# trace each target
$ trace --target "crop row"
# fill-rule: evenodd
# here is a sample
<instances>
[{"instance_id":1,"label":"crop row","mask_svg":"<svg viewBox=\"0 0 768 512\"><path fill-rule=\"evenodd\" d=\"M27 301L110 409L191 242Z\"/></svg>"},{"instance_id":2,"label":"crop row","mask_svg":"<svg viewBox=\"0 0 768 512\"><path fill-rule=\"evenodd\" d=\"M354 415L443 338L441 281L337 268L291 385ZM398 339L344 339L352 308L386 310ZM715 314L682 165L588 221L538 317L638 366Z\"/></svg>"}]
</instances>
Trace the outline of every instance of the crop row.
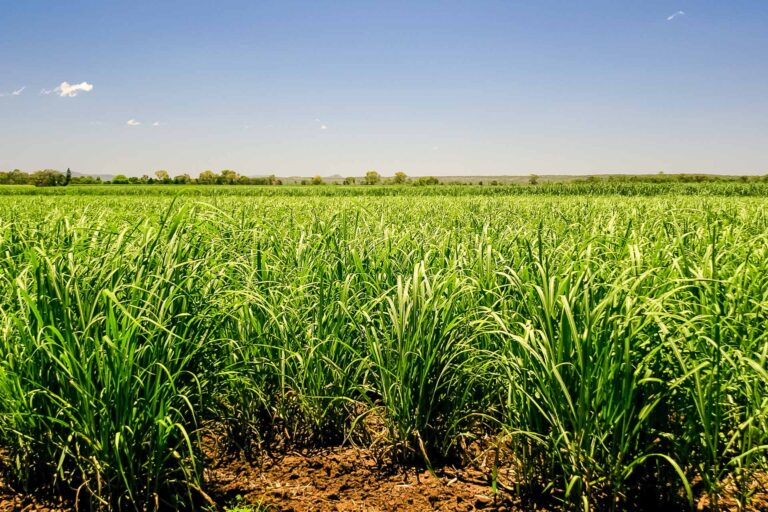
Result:
<instances>
[{"instance_id":1,"label":"crop row","mask_svg":"<svg viewBox=\"0 0 768 512\"><path fill-rule=\"evenodd\" d=\"M443 196L485 196L498 197L521 196L602 196L613 195L630 197L683 195L687 196L768 197L768 180L762 177L744 181L730 180L695 183L676 181L636 181L613 179L545 182L537 185L509 184L487 184L451 183L419 186L407 185L348 185L330 184L314 186L310 185L256 186L224 185L213 186L199 185L134 185L111 184L91 185L71 185L67 187L36 187L29 185L0 185L0 196L60 196L64 195L83 196L180 196L215 197L238 196L267 197L379 197L414 196L420 197Z\"/></svg>"},{"instance_id":2,"label":"crop row","mask_svg":"<svg viewBox=\"0 0 768 512\"><path fill-rule=\"evenodd\" d=\"M278 447L366 443L402 463L432 466L466 460L471 445L495 451L498 465L514 469L515 482L497 482L524 496L550 496L571 508L620 510L650 499L657 504L685 504L706 496L715 509L724 493L746 506L765 467L768 432L768 204L751 198L428 197L239 198L90 197L76 196L0 198L0 442L11 478L28 489L53 488L95 508L150 508L194 506L204 494L202 439L212 428L221 433L231 449L251 453Z\"/></svg>"}]
</instances>

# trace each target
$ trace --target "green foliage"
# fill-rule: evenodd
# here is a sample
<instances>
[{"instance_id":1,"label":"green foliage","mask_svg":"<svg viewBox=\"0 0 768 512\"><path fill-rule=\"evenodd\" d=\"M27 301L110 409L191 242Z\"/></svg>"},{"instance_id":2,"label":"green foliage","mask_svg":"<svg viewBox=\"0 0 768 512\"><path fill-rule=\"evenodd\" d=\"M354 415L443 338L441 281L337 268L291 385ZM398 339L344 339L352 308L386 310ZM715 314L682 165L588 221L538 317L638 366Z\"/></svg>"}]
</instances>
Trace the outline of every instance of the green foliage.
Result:
<instances>
[{"instance_id":1,"label":"green foliage","mask_svg":"<svg viewBox=\"0 0 768 512\"><path fill-rule=\"evenodd\" d=\"M157 182L166 184L171 182L172 181L169 174L166 170L157 170L155 173L156 180Z\"/></svg>"},{"instance_id":2,"label":"green foliage","mask_svg":"<svg viewBox=\"0 0 768 512\"><path fill-rule=\"evenodd\" d=\"M192 181L191 177L187 174L182 174L174 177L173 180L174 184L184 185L185 184L190 184Z\"/></svg>"},{"instance_id":3,"label":"green foliage","mask_svg":"<svg viewBox=\"0 0 768 512\"><path fill-rule=\"evenodd\" d=\"M259 503L255 504L247 503L239 494L235 499L233 504L224 508L224 512L270 512L271 508L265 505Z\"/></svg>"},{"instance_id":4,"label":"green foliage","mask_svg":"<svg viewBox=\"0 0 768 512\"><path fill-rule=\"evenodd\" d=\"M500 482L528 495L555 497L566 508L624 510L641 500L674 510L706 495L715 508L726 488L747 508L756 476L766 471L768 438L768 210L763 197L725 197L726 193L766 196L760 183L653 184L595 184L479 187L464 186L278 187L189 187L98 186L48 190L6 186L24 193L0 198L0 449L10 455L10 481L32 490L49 486L96 510L197 507L205 488L201 442L207 426L214 425L231 448L245 451L339 444L354 438L411 464L458 463L476 443L499 446L498 464L514 468L515 482Z\"/></svg>"},{"instance_id":5,"label":"green foliage","mask_svg":"<svg viewBox=\"0 0 768 512\"><path fill-rule=\"evenodd\" d=\"M18 169L14 169L13 171L7 172L0 172L0 185L24 185L29 183L29 175L25 173Z\"/></svg>"},{"instance_id":6,"label":"green foliage","mask_svg":"<svg viewBox=\"0 0 768 512\"><path fill-rule=\"evenodd\" d=\"M216 184L219 178L217 174L210 170L205 170L200 173L197 181L201 184L205 184L209 185L212 184Z\"/></svg>"},{"instance_id":7,"label":"green foliage","mask_svg":"<svg viewBox=\"0 0 768 512\"><path fill-rule=\"evenodd\" d=\"M132 508L144 504L190 502L190 494L201 482L197 429L202 395L207 384L198 370L212 334L204 301L210 277L195 258L198 249L184 240L180 213L168 219L163 230L145 230L138 239L126 231L116 236L82 238L73 230L65 243L56 248L39 246L17 270L13 295L4 303L2 319L4 330L0 350L6 359L0 381L0 402L3 415L0 426L3 442L11 450L16 478L30 489L42 482L53 482L63 488L80 489L80 497L111 508ZM68 231L66 220L60 219L51 223L49 233ZM17 243L34 245L45 240L43 232L36 238L19 239ZM99 242L100 253L84 250L89 244ZM193 260L185 261L178 257L185 252Z\"/></svg>"},{"instance_id":8,"label":"green foliage","mask_svg":"<svg viewBox=\"0 0 768 512\"><path fill-rule=\"evenodd\" d=\"M240 177L236 171L225 169L221 173L220 183L227 184L233 184L237 183Z\"/></svg>"},{"instance_id":9,"label":"green foliage","mask_svg":"<svg viewBox=\"0 0 768 512\"><path fill-rule=\"evenodd\" d=\"M381 177L379 173L375 171L368 171L365 176L363 182L366 185L378 185L381 181Z\"/></svg>"},{"instance_id":10,"label":"green foliage","mask_svg":"<svg viewBox=\"0 0 768 512\"><path fill-rule=\"evenodd\" d=\"M413 181L413 184L417 186L431 186L439 184L439 180L434 177L419 177Z\"/></svg>"},{"instance_id":11,"label":"green foliage","mask_svg":"<svg viewBox=\"0 0 768 512\"><path fill-rule=\"evenodd\" d=\"M29 182L37 187L47 187L66 186L67 182L67 179L65 175L55 170L46 169L32 173L29 177Z\"/></svg>"},{"instance_id":12,"label":"green foliage","mask_svg":"<svg viewBox=\"0 0 768 512\"><path fill-rule=\"evenodd\" d=\"M401 185L407 183L408 181L408 177L404 172L400 171L401 172L396 172L394 176L391 180L393 184Z\"/></svg>"}]
</instances>

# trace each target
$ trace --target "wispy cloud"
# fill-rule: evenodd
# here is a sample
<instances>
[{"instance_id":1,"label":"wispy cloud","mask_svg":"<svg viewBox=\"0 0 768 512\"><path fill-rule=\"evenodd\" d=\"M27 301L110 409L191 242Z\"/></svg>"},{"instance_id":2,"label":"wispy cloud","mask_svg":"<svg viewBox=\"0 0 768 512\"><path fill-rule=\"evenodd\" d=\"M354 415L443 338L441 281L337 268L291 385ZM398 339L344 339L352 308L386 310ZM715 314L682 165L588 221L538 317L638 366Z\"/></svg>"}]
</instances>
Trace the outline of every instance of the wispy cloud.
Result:
<instances>
[{"instance_id":1,"label":"wispy cloud","mask_svg":"<svg viewBox=\"0 0 768 512\"><path fill-rule=\"evenodd\" d=\"M317 123L320 130L324 131L328 130L328 126L322 122L319 118L315 118L313 122Z\"/></svg>"},{"instance_id":2,"label":"wispy cloud","mask_svg":"<svg viewBox=\"0 0 768 512\"><path fill-rule=\"evenodd\" d=\"M158 127L164 125L165 123L158 121L156 121L152 123L153 128L154 127Z\"/></svg>"},{"instance_id":3,"label":"wispy cloud","mask_svg":"<svg viewBox=\"0 0 768 512\"><path fill-rule=\"evenodd\" d=\"M78 84L71 84L65 81L55 88L50 90L46 89L41 90L41 94L48 95L54 93L58 94L61 97L74 97L83 92L89 92L93 90L94 86L91 84L85 81Z\"/></svg>"},{"instance_id":4,"label":"wispy cloud","mask_svg":"<svg viewBox=\"0 0 768 512\"><path fill-rule=\"evenodd\" d=\"M325 124L321 124L320 129L323 130L327 130L328 128Z\"/></svg>"},{"instance_id":5,"label":"wispy cloud","mask_svg":"<svg viewBox=\"0 0 768 512\"><path fill-rule=\"evenodd\" d=\"M9 93L6 93L0 92L0 97L13 96L17 96L21 95L24 90L25 90L26 86L22 86L22 87Z\"/></svg>"},{"instance_id":6,"label":"wispy cloud","mask_svg":"<svg viewBox=\"0 0 768 512\"><path fill-rule=\"evenodd\" d=\"M676 17L685 15L685 12L681 10L678 11L672 14L666 18L667 21L671 21L675 19Z\"/></svg>"},{"instance_id":7,"label":"wispy cloud","mask_svg":"<svg viewBox=\"0 0 768 512\"><path fill-rule=\"evenodd\" d=\"M132 118L133 119L130 119L125 123L129 126L139 126L141 123L138 121Z\"/></svg>"}]
</instances>

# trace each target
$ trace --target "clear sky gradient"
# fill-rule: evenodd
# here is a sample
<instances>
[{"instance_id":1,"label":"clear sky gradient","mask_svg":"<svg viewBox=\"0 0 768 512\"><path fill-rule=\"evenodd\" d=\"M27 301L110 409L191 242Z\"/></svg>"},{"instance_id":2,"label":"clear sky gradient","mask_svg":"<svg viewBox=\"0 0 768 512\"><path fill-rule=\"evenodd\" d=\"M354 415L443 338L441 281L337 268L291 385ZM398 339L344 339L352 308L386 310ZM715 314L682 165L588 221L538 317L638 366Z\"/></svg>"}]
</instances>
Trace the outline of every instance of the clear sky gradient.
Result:
<instances>
[{"instance_id":1,"label":"clear sky gradient","mask_svg":"<svg viewBox=\"0 0 768 512\"><path fill-rule=\"evenodd\" d=\"M768 0L502 1L207 1L0 1L0 170L54 168L83 172L141 174L167 168L172 174L231 168L247 175L360 175L371 168L389 176L400 169L410 175L578 174L604 172L701 172L768 174Z\"/></svg>"}]
</instances>

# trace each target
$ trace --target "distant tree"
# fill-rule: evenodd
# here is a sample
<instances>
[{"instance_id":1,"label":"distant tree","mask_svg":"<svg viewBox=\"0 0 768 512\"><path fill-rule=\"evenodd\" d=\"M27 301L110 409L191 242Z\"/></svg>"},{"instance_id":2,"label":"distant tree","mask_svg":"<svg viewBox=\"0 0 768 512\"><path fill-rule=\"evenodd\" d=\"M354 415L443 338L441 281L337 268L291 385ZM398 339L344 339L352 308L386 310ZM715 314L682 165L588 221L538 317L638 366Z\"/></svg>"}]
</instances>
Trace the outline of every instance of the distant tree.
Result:
<instances>
[{"instance_id":1,"label":"distant tree","mask_svg":"<svg viewBox=\"0 0 768 512\"><path fill-rule=\"evenodd\" d=\"M37 187L48 187L63 186L66 178L63 174L57 171L49 169L45 169L32 173L29 178L31 183Z\"/></svg>"},{"instance_id":2,"label":"distant tree","mask_svg":"<svg viewBox=\"0 0 768 512\"><path fill-rule=\"evenodd\" d=\"M433 177L429 176L431 177L420 177L413 181L412 184L416 186L420 186L435 185L439 184L439 180L437 178Z\"/></svg>"},{"instance_id":3,"label":"distant tree","mask_svg":"<svg viewBox=\"0 0 768 512\"><path fill-rule=\"evenodd\" d=\"M375 171L368 171L364 178L364 184L369 185L375 185L381 183L381 177L379 173Z\"/></svg>"},{"instance_id":4,"label":"distant tree","mask_svg":"<svg viewBox=\"0 0 768 512\"><path fill-rule=\"evenodd\" d=\"M311 180L311 184L314 185L322 185L325 183L324 182L323 178L319 175L315 175Z\"/></svg>"},{"instance_id":5,"label":"distant tree","mask_svg":"<svg viewBox=\"0 0 768 512\"><path fill-rule=\"evenodd\" d=\"M111 183L113 184L129 184L130 182L127 176L120 174L117 175L112 178Z\"/></svg>"},{"instance_id":6,"label":"distant tree","mask_svg":"<svg viewBox=\"0 0 768 512\"><path fill-rule=\"evenodd\" d=\"M356 183L356 178L354 177L345 177L343 181L343 185L355 185Z\"/></svg>"},{"instance_id":7,"label":"distant tree","mask_svg":"<svg viewBox=\"0 0 768 512\"><path fill-rule=\"evenodd\" d=\"M210 170L205 170L200 173L198 178L198 182L202 184L215 184L217 180L218 175Z\"/></svg>"},{"instance_id":8,"label":"distant tree","mask_svg":"<svg viewBox=\"0 0 768 512\"><path fill-rule=\"evenodd\" d=\"M18 169L15 169L9 173L8 179L10 184L18 184L18 185L30 183L30 176L26 173Z\"/></svg>"},{"instance_id":9,"label":"distant tree","mask_svg":"<svg viewBox=\"0 0 768 512\"><path fill-rule=\"evenodd\" d=\"M530 174L528 179L528 183L531 185L537 185L539 181L539 176L535 174Z\"/></svg>"},{"instance_id":10,"label":"distant tree","mask_svg":"<svg viewBox=\"0 0 768 512\"><path fill-rule=\"evenodd\" d=\"M407 183L408 179L408 177L404 172L400 171L396 172L392 180L393 185L394 184L403 184Z\"/></svg>"},{"instance_id":11,"label":"distant tree","mask_svg":"<svg viewBox=\"0 0 768 512\"><path fill-rule=\"evenodd\" d=\"M301 185L308 185L308 181L306 179L302 179L300 182Z\"/></svg>"},{"instance_id":12,"label":"distant tree","mask_svg":"<svg viewBox=\"0 0 768 512\"><path fill-rule=\"evenodd\" d=\"M158 183L159 182L166 184L171 183L172 181L168 172L169 171L163 170L158 170L154 173Z\"/></svg>"},{"instance_id":13,"label":"distant tree","mask_svg":"<svg viewBox=\"0 0 768 512\"><path fill-rule=\"evenodd\" d=\"M227 169L221 171L221 177L218 181L225 184L236 184L239 178L239 174L235 171Z\"/></svg>"},{"instance_id":14,"label":"distant tree","mask_svg":"<svg viewBox=\"0 0 768 512\"><path fill-rule=\"evenodd\" d=\"M65 179L63 186L66 186L70 184L72 178L72 174L70 168L67 168Z\"/></svg>"},{"instance_id":15,"label":"distant tree","mask_svg":"<svg viewBox=\"0 0 768 512\"><path fill-rule=\"evenodd\" d=\"M191 178L188 174L184 174L178 175L173 178L173 183L176 184L188 184L192 182Z\"/></svg>"},{"instance_id":16,"label":"distant tree","mask_svg":"<svg viewBox=\"0 0 768 512\"><path fill-rule=\"evenodd\" d=\"M101 184L101 177L85 176L76 176L71 178L71 183L74 184L84 185L89 184Z\"/></svg>"}]
</instances>

